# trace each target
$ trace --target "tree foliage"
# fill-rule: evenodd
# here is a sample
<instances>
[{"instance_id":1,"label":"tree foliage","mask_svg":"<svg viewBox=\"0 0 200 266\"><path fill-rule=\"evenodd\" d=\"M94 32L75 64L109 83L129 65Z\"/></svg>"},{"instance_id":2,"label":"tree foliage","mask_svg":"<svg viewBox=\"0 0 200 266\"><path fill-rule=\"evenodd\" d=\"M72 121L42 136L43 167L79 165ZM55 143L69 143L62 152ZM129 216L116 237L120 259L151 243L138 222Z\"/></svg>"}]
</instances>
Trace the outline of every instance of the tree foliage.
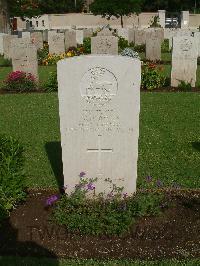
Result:
<instances>
[{"instance_id":1,"label":"tree foliage","mask_svg":"<svg viewBox=\"0 0 200 266\"><path fill-rule=\"evenodd\" d=\"M128 16L132 14L133 13L139 13L141 10L142 0L111 0L113 1L105 0L95 0L90 6L90 11L95 15L100 15L109 19L113 16L117 18L121 17L121 23L123 27L123 16Z\"/></svg>"},{"instance_id":2,"label":"tree foliage","mask_svg":"<svg viewBox=\"0 0 200 266\"><path fill-rule=\"evenodd\" d=\"M25 17L29 17L29 18L43 14L58 13L62 14L63 13L76 12L80 12L82 9L84 4L84 0L61 0L57 1L53 0L8 0L8 5L11 18L12 17L18 16L23 18Z\"/></svg>"}]
</instances>

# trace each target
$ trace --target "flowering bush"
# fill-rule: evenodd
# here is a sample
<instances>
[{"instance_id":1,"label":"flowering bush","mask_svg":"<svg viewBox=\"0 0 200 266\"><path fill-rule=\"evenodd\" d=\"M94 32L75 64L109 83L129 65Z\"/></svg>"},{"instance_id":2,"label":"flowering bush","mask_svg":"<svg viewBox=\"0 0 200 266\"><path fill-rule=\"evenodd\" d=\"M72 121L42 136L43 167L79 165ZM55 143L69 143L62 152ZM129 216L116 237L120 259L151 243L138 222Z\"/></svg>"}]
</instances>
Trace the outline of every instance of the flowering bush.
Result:
<instances>
[{"instance_id":1,"label":"flowering bush","mask_svg":"<svg viewBox=\"0 0 200 266\"><path fill-rule=\"evenodd\" d=\"M37 83L35 78L31 73L27 73L22 71L16 71L10 73L7 78L4 82L4 89L7 90L17 91L21 92L26 91L31 91L36 89L37 87Z\"/></svg>"},{"instance_id":2,"label":"flowering bush","mask_svg":"<svg viewBox=\"0 0 200 266\"><path fill-rule=\"evenodd\" d=\"M38 50L37 52L38 62L39 64L43 64L43 62L48 56L49 52L49 48L48 43L45 43L43 48Z\"/></svg>"},{"instance_id":3,"label":"flowering bush","mask_svg":"<svg viewBox=\"0 0 200 266\"><path fill-rule=\"evenodd\" d=\"M127 232L135 221L135 218L146 215L154 215L159 213L161 208L161 202L163 198L162 194L144 193L137 194L133 197L128 197L127 193L122 194L122 190L114 185L112 191L107 195L100 195L92 199L88 199L87 194L89 193L95 196L95 181L98 179L87 179L85 172L81 172L79 176L81 181L76 185L75 190L71 195L66 194L59 198L56 194L48 198L46 204L54 207L53 214L54 219L58 224L65 225L67 228L68 232L92 235L121 235ZM108 180L109 184L112 181Z\"/></svg>"},{"instance_id":4,"label":"flowering bush","mask_svg":"<svg viewBox=\"0 0 200 266\"><path fill-rule=\"evenodd\" d=\"M83 54L84 50L82 46L77 48L76 47L72 47L68 49L65 53L57 54L50 54L48 53L46 57L42 60L42 65L54 65L60 60L66 58L75 56L79 56L79 55Z\"/></svg>"},{"instance_id":5,"label":"flowering bush","mask_svg":"<svg viewBox=\"0 0 200 266\"><path fill-rule=\"evenodd\" d=\"M132 48L125 48L121 53L122 56L126 56L138 59L140 59L139 54L131 49Z\"/></svg>"},{"instance_id":6,"label":"flowering bush","mask_svg":"<svg viewBox=\"0 0 200 266\"><path fill-rule=\"evenodd\" d=\"M163 70L161 67L157 67L155 64L149 63L144 63L142 67L141 85L143 89L152 90L157 88L161 88L165 85L166 79L166 77L162 74Z\"/></svg>"}]
</instances>

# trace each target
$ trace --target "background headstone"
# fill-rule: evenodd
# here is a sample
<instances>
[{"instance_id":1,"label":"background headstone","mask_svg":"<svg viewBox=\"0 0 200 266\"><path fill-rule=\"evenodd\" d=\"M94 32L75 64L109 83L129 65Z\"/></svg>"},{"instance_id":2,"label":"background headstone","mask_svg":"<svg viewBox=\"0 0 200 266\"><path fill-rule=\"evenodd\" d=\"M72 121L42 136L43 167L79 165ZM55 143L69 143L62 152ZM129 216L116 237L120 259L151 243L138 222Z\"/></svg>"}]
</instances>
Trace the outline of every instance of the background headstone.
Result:
<instances>
[{"instance_id":1,"label":"background headstone","mask_svg":"<svg viewBox=\"0 0 200 266\"><path fill-rule=\"evenodd\" d=\"M14 39L18 39L18 36L14 35L4 35L3 38L3 44L4 58L11 59L11 41Z\"/></svg>"},{"instance_id":2,"label":"background headstone","mask_svg":"<svg viewBox=\"0 0 200 266\"><path fill-rule=\"evenodd\" d=\"M49 31L48 34L49 53L52 54L60 54L65 52L64 34L65 33L58 33L54 31Z\"/></svg>"},{"instance_id":3,"label":"background headstone","mask_svg":"<svg viewBox=\"0 0 200 266\"><path fill-rule=\"evenodd\" d=\"M3 43L3 36L7 34L3 33L0 33L0 55L3 55L4 54Z\"/></svg>"},{"instance_id":4,"label":"background headstone","mask_svg":"<svg viewBox=\"0 0 200 266\"><path fill-rule=\"evenodd\" d=\"M196 40L198 51L198 57L200 57L200 32L195 32L194 35L195 40Z\"/></svg>"},{"instance_id":5,"label":"background headstone","mask_svg":"<svg viewBox=\"0 0 200 266\"><path fill-rule=\"evenodd\" d=\"M77 47L76 36L76 31L72 30L68 30L66 31L65 32L65 48L66 52L70 47Z\"/></svg>"},{"instance_id":6,"label":"background headstone","mask_svg":"<svg viewBox=\"0 0 200 266\"><path fill-rule=\"evenodd\" d=\"M162 29L158 30L159 29L153 29L153 28L146 32L146 59L152 61L156 61L161 60L161 44L164 37L164 32Z\"/></svg>"},{"instance_id":7,"label":"background headstone","mask_svg":"<svg viewBox=\"0 0 200 266\"><path fill-rule=\"evenodd\" d=\"M177 87L180 83L180 81L184 81L191 84L193 88L194 87L195 87L196 78L197 64L197 57L198 53L197 48L197 44L194 37L174 37L173 40L172 64L171 79L171 86L173 87Z\"/></svg>"},{"instance_id":8,"label":"background headstone","mask_svg":"<svg viewBox=\"0 0 200 266\"><path fill-rule=\"evenodd\" d=\"M91 54L104 54L117 55L118 53L118 38L114 36L96 36L91 38Z\"/></svg>"},{"instance_id":9,"label":"background headstone","mask_svg":"<svg viewBox=\"0 0 200 266\"><path fill-rule=\"evenodd\" d=\"M31 38L31 33L29 32L22 32L22 38Z\"/></svg>"},{"instance_id":10,"label":"background headstone","mask_svg":"<svg viewBox=\"0 0 200 266\"><path fill-rule=\"evenodd\" d=\"M76 40L77 44L82 45L83 44L84 34L83 30L76 30Z\"/></svg>"},{"instance_id":11,"label":"background headstone","mask_svg":"<svg viewBox=\"0 0 200 266\"><path fill-rule=\"evenodd\" d=\"M97 178L96 187L95 192L98 194L102 192L108 193L112 191L112 184L124 188L123 192L130 195L136 191L138 148L139 127L140 95L141 65L140 60L119 56L110 56L82 56L65 60L59 61L57 66L58 80L59 109L61 134L62 154L64 177L64 183L67 187L66 192L70 193L74 191L75 185L80 181L79 173L84 171L89 178ZM112 183L106 182L106 179L110 179Z\"/></svg>"},{"instance_id":12,"label":"background headstone","mask_svg":"<svg viewBox=\"0 0 200 266\"><path fill-rule=\"evenodd\" d=\"M33 74L36 79L37 81L38 79L38 66L37 53L37 49L35 45L31 43L29 38L19 38L11 41L11 48L13 71L24 71L24 72Z\"/></svg>"},{"instance_id":13,"label":"background headstone","mask_svg":"<svg viewBox=\"0 0 200 266\"><path fill-rule=\"evenodd\" d=\"M42 49L43 47L43 37L42 32L32 32L31 35L31 41L34 45L35 43L36 48L38 49Z\"/></svg>"},{"instance_id":14,"label":"background headstone","mask_svg":"<svg viewBox=\"0 0 200 266\"><path fill-rule=\"evenodd\" d=\"M146 32L145 30L137 29L135 31L135 45L144 45L146 42Z\"/></svg>"}]
</instances>

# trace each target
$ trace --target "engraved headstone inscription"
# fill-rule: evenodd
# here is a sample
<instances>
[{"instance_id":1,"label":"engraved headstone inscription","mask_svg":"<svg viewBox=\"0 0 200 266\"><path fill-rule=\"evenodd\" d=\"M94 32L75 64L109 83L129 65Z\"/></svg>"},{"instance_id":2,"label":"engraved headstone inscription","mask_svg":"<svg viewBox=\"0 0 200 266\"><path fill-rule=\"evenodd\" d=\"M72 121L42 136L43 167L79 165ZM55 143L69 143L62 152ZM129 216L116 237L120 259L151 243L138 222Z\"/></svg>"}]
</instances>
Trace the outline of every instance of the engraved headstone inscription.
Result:
<instances>
[{"instance_id":1,"label":"engraved headstone inscription","mask_svg":"<svg viewBox=\"0 0 200 266\"><path fill-rule=\"evenodd\" d=\"M197 62L198 50L196 41L194 37L174 37L173 40L172 62L171 79L171 86L173 87L177 87L180 83L181 81L185 81L186 83L190 83L192 87L195 87L196 80Z\"/></svg>"},{"instance_id":2,"label":"engraved headstone inscription","mask_svg":"<svg viewBox=\"0 0 200 266\"><path fill-rule=\"evenodd\" d=\"M94 37L91 37L91 54L104 54L117 55L118 53L118 38L114 36L98 36Z\"/></svg>"},{"instance_id":3,"label":"engraved headstone inscription","mask_svg":"<svg viewBox=\"0 0 200 266\"><path fill-rule=\"evenodd\" d=\"M89 178L97 178L95 185L95 194L112 192L112 184L122 188L124 192L130 195L136 191L137 168L138 148L139 127L140 95L141 64L139 60L120 56L104 55L91 55L89 56L82 56L59 61L57 66L58 74L59 109L61 134L62 154L64 177L64 184L68 186L66 192L70 193L74 191L75 186L79 181L78 174L83 170ZM106 181L111 179L112 183Z\"/></svg>"}]
</instances>

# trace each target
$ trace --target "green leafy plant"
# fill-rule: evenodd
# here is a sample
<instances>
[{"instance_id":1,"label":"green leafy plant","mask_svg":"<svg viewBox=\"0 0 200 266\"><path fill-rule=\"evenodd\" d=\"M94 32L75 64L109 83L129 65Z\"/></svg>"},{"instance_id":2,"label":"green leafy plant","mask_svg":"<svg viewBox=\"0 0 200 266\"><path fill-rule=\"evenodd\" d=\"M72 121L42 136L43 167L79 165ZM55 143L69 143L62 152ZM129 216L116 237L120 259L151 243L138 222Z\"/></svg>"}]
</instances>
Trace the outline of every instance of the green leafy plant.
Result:
<instances>
[{"instance_id":1,"label":"green leafy plant","mask_svg":"<svg viewBox=\"0 0 200 266\"><path fill-rule=\"evenodd\" d=\"M145 49L145 44L140 44L142 45L135 45L134 47L134 51L138 52L139 53L145 52L146 48Z\"/></svg>"},{"instance_id":2,"label":"green leafy plant","mask_svg":"<svg viewBox=\"0 0 200 266\"><path fill-rule=\"evenodd\" d=\"M162 53L166 53L170 52L169 45L169 39L165 39L162 43L161 45L161 49Z\"/></svg>"},{"instance_id":3,"label":"green leafy plant","mask_svg":"<svg viewBox=\"0 0 200 266\"><path fill-rule=\"evenodd\" d=\"M191 91L192 87L190 82L188 82L181 80L178 86L179 89L185 91Z\"/></svg>"},{"instance_id":4,"label":"green leafy plant","mask_svg":"<svg viewBox=\"0 0 200 266\"><path fill-rule=\"evenodd\" d=\"M42 65L44 61L48 56L49 52L49 48L48 43L44 43L44 47L43 48L38 50L37 52L38 62L41 66Z\"/></svg>"},{"instance_id":5,"label":"green leafy plant","mask_svg":"<svg viewBox=\"0 0 200 266\"><path fill-rule=\"evenodd\" d=\"M48 92L58 91L58 86L57 77L57 73L55 70L54 72L50 72L47 80L45 84L44 82L44 90Z\"/></svg>"},{"instance_id":6,"label":"green leafy plant","mask_svg":"<svg viewBox=\"0 0 200 266\"><path fill-rule=\"evenodd\" d=\"M152 20L151 21L150 28L153 27L153 28L158 27L160 28L162 26L159 24L160 18L159 20L159 16L154 16Z\"/></svg>"},{"instance_id":7,"label":"green leafy plant","mask_svg":"<svg viewBox=\"0 0 200 266\"><path fill-rule=\"evenodd\" d=\"M119 37L118 35L118 46L120 50L124 50L125 48L129 47L128 41L122 37Z\"/></svg>"},{"instance_id":8,"label":"green leafy plant","mask_svg":"<svg viewBox=\"0 0 200 266\"><path fill-rule=\"evenodd\" d=\"M24 169L24 159L23 154L24 150L17 140L16 140L11 137L7 137L3 135L0 135L0 221L8 215L10 210L20 201L25 199L26 194L25 192L25 177L23 167Z\"/></svg>"},{"instance_id":9,"label":"green leafy plant","mask_svg":"<svg viewBox=\"0 0 200 266\"><path fill-rule=\"evenodd\" d=\"M11 60L7 58L1 57L0 60L0 66L5 67L12 66L12 61Z\"/></svg>"},{"instance_id":10,"label":"green leafy plant","mask_svg":"<svg viewBox=\"0 0 200 266\"><path fill-rule=\"evenodd\" d=\"M128 197L126 193L122 194L123 187L122 189L113 184L113 188L111 192L106 195L99 194L98 196L91 198L86 197L88 193L95 195L95 185L94 183L96 179L92 180L93 179L88 180L83 176L82 176L79 184L76 185L75 191L71 195L65 194L59 200L57 196L55 196L48 198L47 205L54 205L53 214L53 218L58 224L65 225L68 231L68 232L92 235L122 235L128 232L137 217L160 214L161 208L161 202L163 198L162 194L145 193L137 194L132 197ZM112 184L112 180L105 180L111 184Z\"/></svg>"},{"instance_id":11,"label":"green leafy plant","mask_svg":"<svg viewBox=\"0 0 200 266\"><path fill-rule=\"evenodd\" d=\"M163 73L163 71L161 67L157 67L155 64L149 63L145 63L147 64L143 64L142 68L141 83L141 87L144 89L151 90L159 88L162 88L164 85L165 87L166 78Z\"/></svg>"},{"instance_id":12,"label":"green leafy plant","mask_svg":"<svg viewBox=\"0 0 200 266\"><path fill-rule=\"evenodd\" d=\"M89 38L84 38L83 43L83 50L85 54L90 54L91 52L91 38L87 37Z\"/></svg>"},{"instance_id":13,"label":"green leafy plant","mask_svg":"<svg viewBox=\"0 0 200 266\"><path fill-rule=\"evenodd\" d=\"M35 90L37 87L37 83L35 77L30 73L26 73L22 71L16 71L10 73L4 83L3 89L10 91L20 92L31 91Z\"/></svg>"}]
</instances>

